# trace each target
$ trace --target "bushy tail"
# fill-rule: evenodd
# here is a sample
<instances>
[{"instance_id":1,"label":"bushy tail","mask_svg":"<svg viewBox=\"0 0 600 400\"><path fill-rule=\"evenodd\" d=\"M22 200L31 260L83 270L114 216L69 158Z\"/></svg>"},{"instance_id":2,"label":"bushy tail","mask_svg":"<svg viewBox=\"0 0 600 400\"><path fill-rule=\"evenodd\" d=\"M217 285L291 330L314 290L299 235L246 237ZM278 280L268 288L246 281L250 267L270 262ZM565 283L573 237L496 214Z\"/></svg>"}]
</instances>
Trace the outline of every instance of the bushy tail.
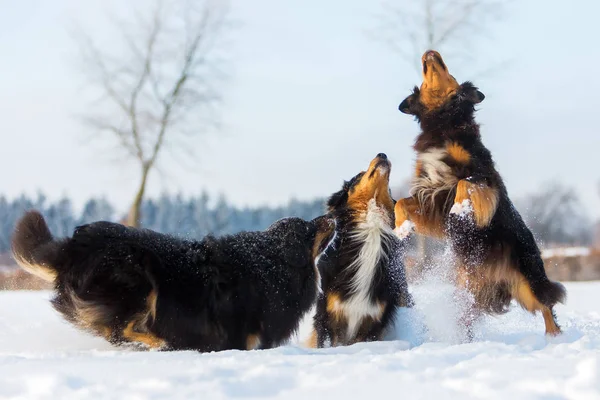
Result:
<instances>
[{"instance_id":1,"label":"bushy tail","mask_svg":"<svg viewBox=\"0 0 600 400\"><path fill-rule=\"evenodd\" d=\"M61 246L61 241L55 241L42 215L37 211L32 210L25 213L25 215L17 222L12 239L12 249L13 257L22 268L48 282L52 282L56 279L58 271L55 266Z\"/></svg>"},{"instance_id":2,"label":"bushy tail","mask_svg":"<svg viewBox=\"0 0 600 400\"><path fill-rule=\"evenodd\" d=\"M566 301L567 293L565 287L561 283L553 281L547 279L537 285L534 289L536 295L541 303L549 307L553 307L556 303L560 303L564 304Z\"/></svg>"}]
</instances>

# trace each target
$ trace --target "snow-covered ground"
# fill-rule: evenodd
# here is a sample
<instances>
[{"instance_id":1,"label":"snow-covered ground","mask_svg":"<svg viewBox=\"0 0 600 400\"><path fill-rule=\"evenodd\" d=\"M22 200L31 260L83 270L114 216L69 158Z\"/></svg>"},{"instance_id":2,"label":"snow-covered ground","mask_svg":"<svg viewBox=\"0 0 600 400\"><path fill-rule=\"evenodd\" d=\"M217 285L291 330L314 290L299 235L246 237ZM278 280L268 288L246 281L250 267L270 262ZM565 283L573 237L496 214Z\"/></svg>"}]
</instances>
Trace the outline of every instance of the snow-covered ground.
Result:
<instances>
[{"instance_id":1,"label":"snow-covered ground","mask_svg":"<svg viewBox=\"0 0 600 400\"><path fill-rule=\"evenodd\" d=\"M291 345L267 351L230 351L208 354L189 352L142 352L113 348L102 340L79 332L60 319L47 302L49 292L0 292L0 399L190 399L253 398L310 399L480 399L600 399L600 282L566 284L570 295L567 305L557 307L557 314L565 334L549 340L544 336L542 316L531 316L517 307L501 317L487 317L478 325L476 342L459 345L453 319L456 310L448 286L433 283L412 288L419 307L401 313L389 341L322 350L304 349L297 340ZM311 321L308 317L302 324L299 340L308 333Z\"/></svg>"}]
</instances>

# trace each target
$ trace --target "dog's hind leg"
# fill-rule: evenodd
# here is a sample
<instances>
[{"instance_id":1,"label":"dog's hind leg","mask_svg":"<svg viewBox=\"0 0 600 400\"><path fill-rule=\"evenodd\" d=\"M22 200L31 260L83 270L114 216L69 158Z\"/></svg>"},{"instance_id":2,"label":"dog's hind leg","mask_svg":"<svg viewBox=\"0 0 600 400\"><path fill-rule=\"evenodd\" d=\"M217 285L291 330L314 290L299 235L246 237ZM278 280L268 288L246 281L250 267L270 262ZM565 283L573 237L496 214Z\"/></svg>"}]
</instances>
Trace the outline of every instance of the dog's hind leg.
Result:
<instances>
[{"instance_id":1,"label":"dog's hind leg","mask_svg":"<svg viewBox=\"0 0 600 400\"><path fill-rule=\"evenodd\" d=\"M561 330L556 321L556 318L552 307L543 304L534 293L529 282L519 273L519 278L512 286L513 296L523 308L532 313L536 313L537 311L541 311L545 324L545 331L547 335L556 336L560 334Z\"/></svg>"},{"instance_id":2,"label":"dog's hind leg","mask_svg":"<svg viewBox=\"0 0 600 400\"><path fill-rule=\"evenodd\" d=\"M158 295L156 290L152 290L147 296L146 301L147 310L145 312L135 315L132 320L129 321L121 333L122 336L126 341L142 343L153 349L160 348L166 344L164 340L159 338L150 332L149 328L156 320L156 318Z\"/></svg>"},{"instance_id":3,"label":"dog's hind leg","mask_svg":"<svg viewBox=\"0 0 600 400\"><path fill-rule=\"evenodd\" d=\"M458 324L464 339L468 342L474 341L474 333L473 329L474 325L482 316L482 311L477 302L477 294L482 288L482 283L474 274L470 273L468 268L464 266L460 266L457 270L456 281L456 286L454 294L454 298L459 307L458 320Z\"/></svg>"},{"instance_id":4,"label":"dog's hind leg","mask_svg":"<svg viewBox=\"0 0 600 400\"><path fill-rule=\"evenodd\" d=\"M122 332L122 337L127 341L131 342L135 342L144 344L150 348L157 349L163 347L165 343L164 341L153 334L148 332L140 332L136 331L136 324L139 322L136 320L131 320L127 325Z\"/></svg>"},{"instance_id":5,"label":"dog's hind leg","mask_svg":"<svg viewBox=\"0 0 600 400\"><path fill-rule=\"evenodd\" d=\"M387 305L383 302L379 304L381 304L382 312L381 316L375 321L369 321L370 326L366 335L365 336L365 341L382 341L389 328L392 328L395 321L394 319L397 309L396 304Z\"/></svg>"},{"instance_id":6,"label":"dog's hind leg","mask_svg":"<svg viewBox=\"0 0 600 400\"><path fill-rule=\"evenodd\" d=\"M324 348L328 340L333 347L333 332L330 320L331 317L327 310L327 301L324 294L321 294L318 299L316 312L313 318L313 331L314 339L311 337L309 344L314 344L316 348Z\"/></svg>"}]
</instances>

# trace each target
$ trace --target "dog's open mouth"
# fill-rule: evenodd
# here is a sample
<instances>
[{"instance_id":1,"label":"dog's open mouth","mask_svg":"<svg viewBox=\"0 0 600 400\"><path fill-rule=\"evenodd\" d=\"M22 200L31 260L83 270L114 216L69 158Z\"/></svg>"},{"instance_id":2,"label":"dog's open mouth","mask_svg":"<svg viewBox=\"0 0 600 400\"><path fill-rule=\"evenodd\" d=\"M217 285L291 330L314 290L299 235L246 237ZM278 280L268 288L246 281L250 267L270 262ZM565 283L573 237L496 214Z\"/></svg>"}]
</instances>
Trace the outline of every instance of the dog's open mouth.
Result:
<instances>
[{"instance_id":1,"label":"dog's open mouth","mask_svg":"<svg viewBox=\"0 0 600 400\"><path fill-rule=\"evenodd\" d=\"M430 67L439 67L443 71L447 71L447 68L440 54L434 51L430 50L425 53L422 58L423 72L426 75Z\"/></svg>"}]
</instances>

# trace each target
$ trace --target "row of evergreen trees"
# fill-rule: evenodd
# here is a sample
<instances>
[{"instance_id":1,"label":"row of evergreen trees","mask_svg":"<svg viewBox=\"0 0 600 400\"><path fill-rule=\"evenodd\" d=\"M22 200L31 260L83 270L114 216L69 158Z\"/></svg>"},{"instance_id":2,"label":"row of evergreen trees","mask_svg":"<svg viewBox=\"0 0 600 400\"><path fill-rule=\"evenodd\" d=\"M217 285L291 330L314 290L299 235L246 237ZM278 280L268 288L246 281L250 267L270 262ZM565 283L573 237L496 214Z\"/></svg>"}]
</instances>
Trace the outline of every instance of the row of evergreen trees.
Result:
<instances>
[{"instance_id":1,"label":"row of evergreen trees","mask_svg":"<svg viewBox=\"0 0 600 400\"><path fill-rule=\"evenodd\" d=\"M142 226L161 232L175 234L191 238L201 238L210 233L217 235L233 233L241 231L262 230L278 219L289 216L295 216L310 220L324 212L323 198L305 202L292 200L285 206L273 207L240 208L232 205L223 196L214 201L205 193L198 197L186 198L179 196L164 195L156 199L147 199L142 206ZM50 201L42 194L35 198L21 196L12 201L0 195L0 254L10 250L10 239L15 223L27 209L37 209L43 213L52 232L57 236L70 235L75 227L82 224L100 220L119 221L123 216L116 213L115 208L104 198L93 198L86 202L81 212L76 212L72 203L67 197L56 201Z\"/></svg>"},{"instance_id":2,"label":"row of evergreen trees","mask_svg":"<svg viewBox=\"0 0 600 400\"><path fill-rule=\"evenodd\" d=\"M264 229L278 219L289 216L311 219L323 213L324 209L324 200L302 201L291 200L286 206L270 207L240 208L232 205L223 197L214 199L205 193L197 197L185 198L179 195L175 196L164 195L156 199L148 199L142 205L142 226L160 232L174 234L190 238L201 238L210 233L217 235ZM522 212L527 223L542 246L567 244L588 245L593 239L593 221L584 211L575 191L555 185L549 185L547 190L518 199L517 206ZM65 236L71 234L75 226L99 220L119 221L123 219L123 215L119 215L111 204L103 198L93 198L86 202L81 212L76 211L71 201L67 197L56 201L50 201L42 194L35 198L22 196L13 200L0 196L0 254L7 252L10 247L10 239L15 223L25 210L34 208L40 210L46 218L52 232L57 236Z\"/></svg>"}]
</instances>

